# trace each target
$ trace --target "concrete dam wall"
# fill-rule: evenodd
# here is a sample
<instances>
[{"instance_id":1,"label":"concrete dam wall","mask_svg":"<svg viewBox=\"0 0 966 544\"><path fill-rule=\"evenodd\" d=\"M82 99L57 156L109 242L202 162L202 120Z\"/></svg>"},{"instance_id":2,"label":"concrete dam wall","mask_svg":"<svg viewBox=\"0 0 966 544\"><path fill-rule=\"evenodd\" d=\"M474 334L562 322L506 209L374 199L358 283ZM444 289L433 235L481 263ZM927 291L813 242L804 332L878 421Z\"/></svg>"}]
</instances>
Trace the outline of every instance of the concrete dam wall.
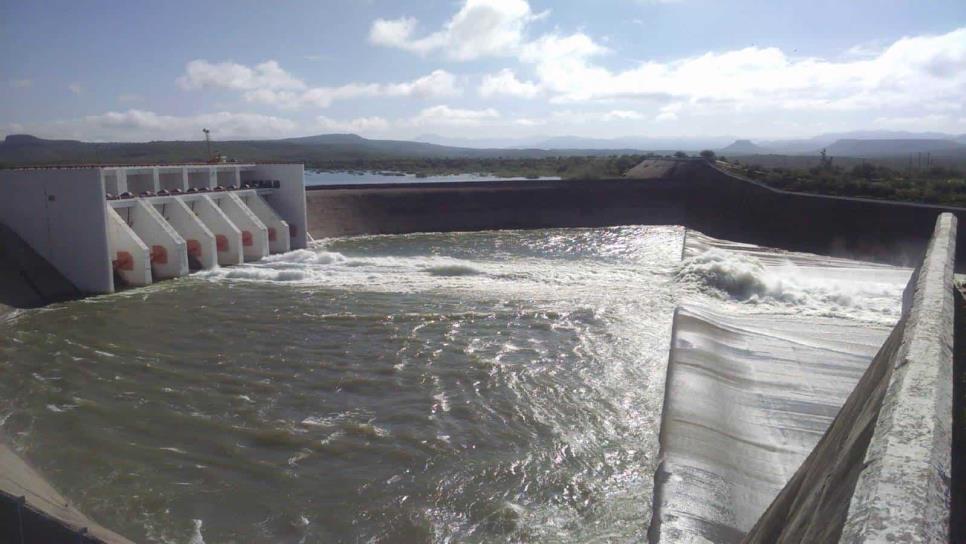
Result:
<instances>
[{"instance_id":1,"label":"concrete dam wall","mask_svg":"<svg viewBox=\"0 0 966 544\"><path fill-rule=\"evenodd\" d=\"M307 193L309 231L315 238L340 235L579 227L679 224L717 238L793 250L915 267L922 255L937 215L947 211L966 218L966 209L783 192L727 174L701 160L656 160L641 170L648 177L598 180L521 181L309 187ZM966 270L966 257L961 257L956 270Z\"/></svg>"},{"instance_id":2,"label":"concrete dam wall","mask_svg":"<svg viewBox=\"0 0 966 544\"><path fill-rule=\"evenodd\" d=\"M918 266L905 292L902 318L882 344L864 344L839 337L815 345L823 330L797 331L794 318L785 323L788 342L808 336L793 356L814 363L793 369L800 374L802 394L775 393L795 386L762 376L762 364L794 365L782 359L740 360L719 353L747 351L747 346L729 342L729 335L751 338L764 347L775 339L755 333L741 317L716 315L701 308L682 308L676 312L667 383L700 384L692 392L702 403L666 396L661 438L663 462L656 480L651 542L945 542L950 528L950 495L960 483L953 450L953 267L963 268L964 253L956 254L956 216L940 214L945 208L854 199L842 199L780 192L725 174L702 161L658 162L649 166L646 179L496 182L318 188L307 192L308 232L316 236L521 228L586 227L632 224L680 224L719 238L794 250ZM0 541L128 542L69 507L67 501L8 449L0 448ZM70 297L78 292L60 276L52 276L49 290L40 284L30 287L39 303ZM697 412L720 420L683 434L666 423L671 419L696 421ZM23 248L0 256L20 263L19 268L44 265ZM721 464L689 454L712 448L730 451L731 458ZM852 359L846 369L823 366L823 354L835 351ZM714 374L728 378L728 391L709 399ZM708 484L695 486L673 479L674 471L688 471ZM721 342L707 351L694 339L711 335ZM793 430L773 434L767 425ZM9 248L23 242L9 236Z\"/></svg>"}]
</instances>

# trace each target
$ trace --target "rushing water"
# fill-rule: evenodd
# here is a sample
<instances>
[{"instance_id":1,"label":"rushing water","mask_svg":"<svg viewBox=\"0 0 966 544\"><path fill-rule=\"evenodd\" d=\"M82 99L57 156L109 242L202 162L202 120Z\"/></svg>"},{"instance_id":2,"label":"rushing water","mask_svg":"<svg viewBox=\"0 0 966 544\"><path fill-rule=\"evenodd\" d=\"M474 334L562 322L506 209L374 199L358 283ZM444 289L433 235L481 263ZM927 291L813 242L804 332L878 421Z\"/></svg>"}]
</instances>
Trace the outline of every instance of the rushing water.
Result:
<instances>
[{"instance_id":1,"label":"rushing water","mask_svg":"<svg viewBox=\"0 0 966 544\"><path fill-rule=\"evenodd\" d=\"M649 523L672 313L682 297L698 298L725 310L828 316L886 324L895 320L901 286L872 284L859 309L833 285L793 284L769 276L748 257L731 261L715 248L681 266L684 229L677 227L609 228L359 237L324 240L313 248L120 293L23 312L0 326L0 431L63 492L93 519L139 542L185 542L203 535L204 542L574 542L643 540ZM747 286L736 295L734 282Z\"/></svg>"}]
</instances>

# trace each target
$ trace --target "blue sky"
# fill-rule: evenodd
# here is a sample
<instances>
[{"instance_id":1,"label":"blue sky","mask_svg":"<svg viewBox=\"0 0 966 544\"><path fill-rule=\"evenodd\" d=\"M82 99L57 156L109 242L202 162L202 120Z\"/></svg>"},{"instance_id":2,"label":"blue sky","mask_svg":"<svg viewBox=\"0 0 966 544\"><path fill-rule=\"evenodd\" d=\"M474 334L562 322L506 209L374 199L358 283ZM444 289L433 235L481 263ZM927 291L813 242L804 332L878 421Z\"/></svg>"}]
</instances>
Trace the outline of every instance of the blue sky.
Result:
<instances>
[{"instance_id":1,"label":"blue sky","mask_svg":"<svg viewBox=\"0 0 966 544\"><path fill-rule=\"evenodd\" d=\"M613 0L581 1L473 0L441 1L129 2L0 0L0 134L27 132L43 136L97 140L194 139L205 125L219 138L278 137L349 131L372 137L410 138L428 134L474 138L523 138L536 135L793 137L857 129L966 132L966 1L827 1Z\"/></svg>"}]
</instances>

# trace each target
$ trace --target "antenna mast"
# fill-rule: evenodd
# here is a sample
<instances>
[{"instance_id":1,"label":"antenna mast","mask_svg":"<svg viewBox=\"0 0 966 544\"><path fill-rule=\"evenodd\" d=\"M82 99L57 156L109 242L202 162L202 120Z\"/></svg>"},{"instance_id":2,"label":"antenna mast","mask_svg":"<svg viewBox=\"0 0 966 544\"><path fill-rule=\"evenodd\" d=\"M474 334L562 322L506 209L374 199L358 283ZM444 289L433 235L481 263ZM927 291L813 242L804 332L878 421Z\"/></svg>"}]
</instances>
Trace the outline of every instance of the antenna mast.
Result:
<instances>
[{"instance_id":1,"label":"antenna mast","mask_svg":"<svg viewBox=\"0 0 966 544\"><path fill-rule=\"evenodd\" d=\"M208 162L212 161L211 143L210 136L210 130L204 127L202 130L204 134L207 148Z\"/></svg>"}]
</instances>

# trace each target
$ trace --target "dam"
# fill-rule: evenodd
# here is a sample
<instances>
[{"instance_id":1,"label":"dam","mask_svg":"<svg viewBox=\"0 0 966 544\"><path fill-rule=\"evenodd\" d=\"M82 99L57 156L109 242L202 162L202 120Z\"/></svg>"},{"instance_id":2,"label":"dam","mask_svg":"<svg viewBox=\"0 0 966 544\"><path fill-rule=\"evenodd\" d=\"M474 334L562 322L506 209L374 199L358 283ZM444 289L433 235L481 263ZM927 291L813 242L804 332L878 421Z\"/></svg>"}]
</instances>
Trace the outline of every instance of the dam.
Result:
<instances>
[{"instance_id":1,"label":"dam","mask_svg":"<svg viewBox=\"0 0 966 544\"><path fill-rule=\"evenodd\" d=\"M267 254L118 293L13 316L0 347L5 366L3 432L71 498L83 494L82 511L134 541L186 540L195 534L211 541L470 540L713 542L860 541L863 528L884 527L919 541L942 542L955 510L952 440L954 296L955 218L936 208L834 200L826 206L851 212L800 217L790 211L825 209L814 197L764 193L754 184L729 197L729 182L699 163L671 162L644 179L394 187L327 188L305 192L305 227L320 243ZM87 519L46 511L33 497L4 486L6 510L55 518L104 542L116 537ZM125 203L138 200L163 216L166 194L108 201L116 185L105 185L99 202L127 224ZM286 222L295 222L263 188L226 190L205 195L256 193ZM190 312L204 325L161 338ZM230 345L240 329L259 339L245 348ZM119 318L126 323L123 341L104 333ZM78 455L90 461L86 475L69 472ZM783 213L790 225L813 224L814 228L772 229ZM123 491L133 497L130 505L113 504ZM211 496L238 514L220 513ZM247 180L280 178L258 173Z\"/></svg>"},{"instance_id":2,"label":"dam","mask_svg":"<svg viewBox=\"0 0 966 544\"><path fill-rule=\"evenodd\" d=\"M307 234L302 165L256 164L195 165L29 168L0 171L0 222L62 275L79 294L113 293L119 286L146 286L156 280L176 278L195 270L238 264L306 246Z\"/></svg>"}]
</instances>

